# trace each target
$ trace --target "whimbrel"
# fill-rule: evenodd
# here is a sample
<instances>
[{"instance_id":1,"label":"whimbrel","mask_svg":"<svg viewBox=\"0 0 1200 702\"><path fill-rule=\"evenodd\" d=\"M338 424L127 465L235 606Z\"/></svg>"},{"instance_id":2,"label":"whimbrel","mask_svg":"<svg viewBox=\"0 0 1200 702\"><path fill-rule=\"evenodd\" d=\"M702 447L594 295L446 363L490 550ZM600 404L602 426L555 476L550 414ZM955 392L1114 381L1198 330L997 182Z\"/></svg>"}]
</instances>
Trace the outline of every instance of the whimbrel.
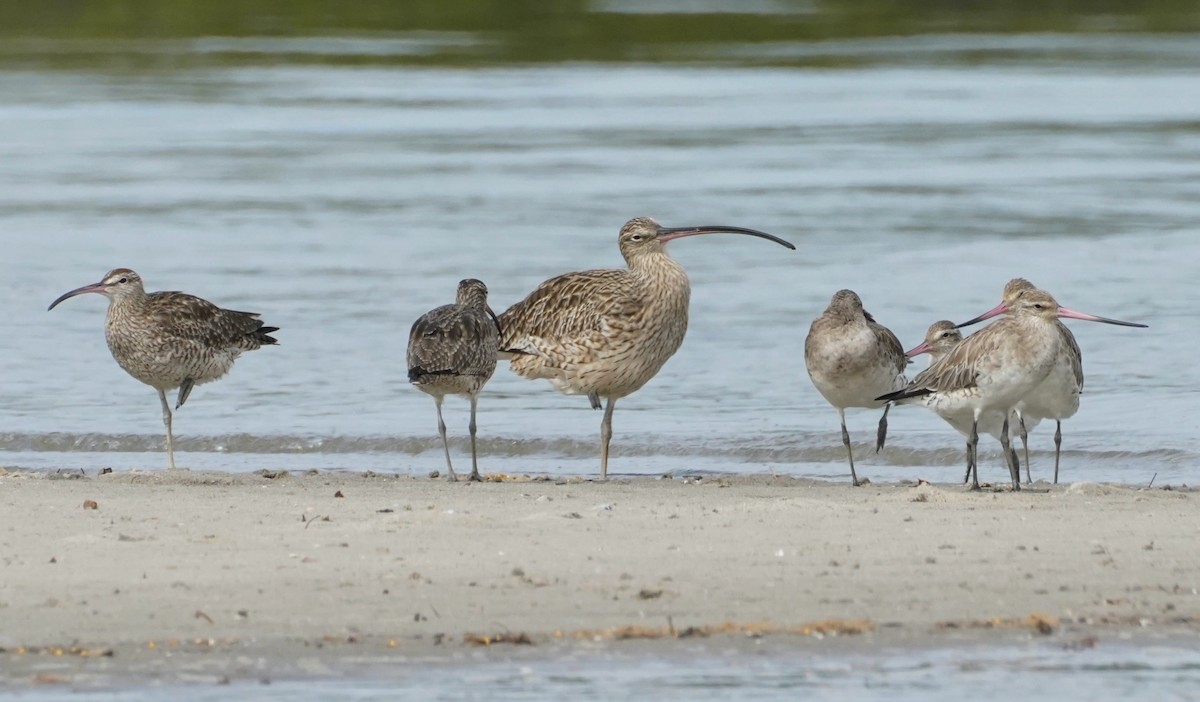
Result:
<instances>
[{"instance_id":1,"label":"whimbrel","mask_svg":"<svg viewBox=\"0 0 1200 702\"><path fill-rule=\"evenodd\" d=\"M118 268L108 272L99 283L84 286L63 294L50 305L49 310L69 298L86 293L101 293L109 299L105 328L107 343L114 359L130 376L157 389L162 408L169 468L174 469L172 414L165 392L178 388L176 411L186 402L194 386L217 380L225 375L242 352L278 343L270 334L280 328L265 326L258 314L224 309L198 297L175 291L146 293L140 276L128 268Z\"/></svg>"},{"instance_id":2,"label":"whimbrel","mask_svg":"<svg viewBox=\"0 0 1200 702\"><path fill-rule=\"evenodd\" d=\"M1056 318L1072 318L1093 321L1111 321L1061 307L1049 293L1036 289L1027 291L1018 297L1009 315L964 340L938 361L922 372L904 389L877 398L894 401L931 394L928 401L935 410L951 411L970 410L972 414L971 432L968 437L968 469L972 471L973 489L979 489L977 465L978 425L983 415L989 411L1001 411L1004 417L1000 434L1004 455L1011 456L1009 417L1019 403L1051 373L1058 353L1060 335ZM1009 465L1013 491L1020 490L1020 474L1015 465Z\"/></svg>"},{"instance_id":3,"label":"whimbrel","mask_svg":"<svg viewBox=\"0 0 1200 702\"><path fill-rule=\"evenodd\" d=\"M962 341L963 336L955 324L947 320L941 320L930 326L922 343L905 353L909 359L926 353L931 356L931 365L947 354ZM969 436L973 419L973 412L970 408L945 405L939 406L931 401L936 395L924 395L919 397L898 401L897 404L921 404L937 414L965 438ZM978 431L989 434L999 441L1001 429L1003 425L1003 414L999 411L988 411L979 418ZM1014 448L1005 459L1009 462L1010 474L1013 469L1013 464L1019 462ZM1019 421L1014 413L1010 417L1009 435L1011 439ZM1032 430L1041 419L1027 417L1028 429ZM964 478L964 483L970 479L971 475L968 471Z\"/></svg>"},{"instance_id":4,"label":"whimbrel","mask_svg":"<svg viewBox=\"0 0 1200 702\"><path fill-rule=\"evenodd\" d=\"M1027 430L1032 429L1031 421L1053 418L1056 422L1054 484L1058 482L1061 448L1061 420L1070 418L1078 411L1079 397L1084 385L1081 351L1073 334L1066 325L1056 320L1059 336L1058 354L1051 372L1043 382L1017 405L1021 438L1024 446L1027 475L1029 480L1029 461L1027 437ZM1014 278L1004 286L1001 303L987 312L956 326L965 327L1008 312L1022 295L1029 291L1038 289L1030 282L1022 278ZM1100 317L1089 320L1122 326L1144 328L1148 325Z\"/></svg>"},{"instance_id":5,"label":"whimbrel","mask_svg":"<svg viewBox=\"0 0 1200 702\"><path fill-rule=\"evenodd\" d=\"M690 287L684 268L666 253L665 244L679 238L714 233L745 234L770 240L794 250L792 243L761 231L729 226L663 227L650 218L641 217L629 220L621 229L617 241L628 268L572 272L547 280L500 316L502 353L516 373L529 379L547 379L564 394L586 394L595 410L601 408L601 397L607 400L601 425L600 478L606 479L613 410L617 400L635 392L651 379L681 345L687 328Z\"/></svg>"},{"instance_id":6,"label":"whimbrel","mask_svg":"<svg viewBox=\"0 0 1200 702\"><path fill-rule=\"evenodd\" d=\"M907 382L904 373L908 360L897 337L864 310L860 297L852 290L841 290L834 294L826 310L813 321L805 341L805 364L809 377L822 396L838 411L841 424L842 440L847 452L853 485L859 486L844 412L847 407L884 408L877 432L876 451L882 448L886 438L889 403L875 400L878 396L904 388Z\"/></svg>"},{"instance_id":7,"label":"whimbrel","mask_svg":"<svg viewBox=\"0 0 1200 702\"><path fill-rule=\"evenodd\" d=\"M476 414L478 395L495 370L499 346L498 321L487 303L487 288L480 280L464 279L458 285L455 303L438 307L420 317L411 328L407 352L408 377L412 384L434 398L437 410L439 432L443 445L449 481L457 480L451 462L442 408L444 397L449 394L465 396L470 400L470 431L472 458L472 471L468 480L482 481L478 468L476 442Z\"/></svg>"}]
</instances>

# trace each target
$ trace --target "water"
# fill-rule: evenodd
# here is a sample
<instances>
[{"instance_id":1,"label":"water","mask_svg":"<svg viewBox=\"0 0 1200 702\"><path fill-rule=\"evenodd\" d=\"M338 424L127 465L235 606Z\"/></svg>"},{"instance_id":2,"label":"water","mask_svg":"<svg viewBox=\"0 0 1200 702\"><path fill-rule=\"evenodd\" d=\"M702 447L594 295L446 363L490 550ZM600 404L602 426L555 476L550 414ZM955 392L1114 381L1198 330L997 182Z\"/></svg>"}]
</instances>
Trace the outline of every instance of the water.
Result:
<instances>
[{"instance_id":1,"label":"water","mask_svg":"<svg viewBox=\"0 0 1200 702\"><path fill-rule=\"evenodd\" d=\"M198 700L390 700L398 697L435 700L716 700L739 699L770 700L884 700L933 702L963 699L964 691L979 700L1041 699L1089 699L1098 701L1135 699L1188 700L1200 693L1200 656L1193 645L1169 641L1138 644L1115 641L1089 645L1029 643L981 646L961 643L953 647L907 649L894 647L859 652L781 651L768 642L759 650L690 647L663 655L648 656L622 650L536 657L498 653L469 665L387 664L351 676L302 680L236 680L219 683L194 681L190 684L167 683L143 687L109 689L82 684L69 690L46 687L23 690L16 698L40 702L71 701L139 702L166 698Z\"/></svg>"},{"instance_id":2,"label":"water","mask_svg":"<svg viewBox=\"0 0 1200 702\"><path fill-rule=\"evenodd\" d=\"M303 64L224 66L146 72L14 69L0 72L0 224L11 281L2 303L9 331L0 341L4 463L37 468L157 468L162 465L160 412L152 391L126 377L109 357L102 338L103 299L80 297L47 314L48 301L120 264L140 270L150 289L183 289L231 307L261 311L283 344L244 356L228 378L198 390L175 422L185 465L206 469L313 468L423 473L440 467L432 401L407 386L403 356L408 326L420 313L451 300L458 278L481 277L501 310L547 277L570 270L621 265L614 234L627 217L648 213L671 225L718 222L757 227L794 240L796 253L744 236L691 239L670 246L693 280L691 327L685 345L653 382L618 406L613 468L618 473L708 470L844 477L836 416L806 380L801 350L808 323L841 286L858 290L870 310L911 347L935 318L965 319L993 306L1006 279L1023 274L1078 309L1150 323L1149 331L1075 323L1089 378L1080 413L1065 425L1065 478L1145 483L1195 482L1194 326L1189 323L1200 210L1200 104L1180 97L1200 93L1200 77L1179 65L1200 58L1196 42L1048 37L983 39L982 46L1007 47L1006 60L978 65L950 60L968 47L951 37L816 45L884 60L851 70L582 64L474 69ZM480 420L486 471L594 473L599 418L581 397L564 397L501 369L483 396ZM953 479L962 456L957 435L921 409L894 412L889 450L878 457L859 451L874 479ZM447 413L457 453L465 450L466 403L451 401ZM1051 431L1035 433L1035 468L1045 477ZM851 411L854 436L869 441L875 414ZM325 52L356 51L354 43L307 41ZM204 53L204 43L135 49Z\"/></svg>"},{"instance_id":3,"label":"water","mask_svg":"<svg viewBox=\"0 0 1200 702\"><path fill-rule=\"evenodd\" d=\"M0 231L8 282L0 303L8 332L0 337L0 463L38 469L161 469L161 422L154 392L124 376L103 346L101 298L78 298L47 314L49 301L119 265L136 268L152 289L183 289L230 307L261 311L283 343L245 356L226 380L199 388L175 421L182 465L221 472L279 468L424 473L441 467L432 402L405 382L407 327L422 312L449 301L461 277L485 279L500 310L545 278L570 270L619 265L615 232L631 216L649 214L668 225L720 222L760 228L795 241L796 253L743 237L692 238L670 246L694 282L687 342L653 382L618 406L612 468L617 474L712 471L846 478L836 418L805 377L801 348L808 324L838 288L852 287L908 348L936 318L966 319L994 306L1006 279L1025 275L1077 309L1151 324L1145 331L1075 323L1088 381L1080 412L1065 425L1065 479L1195 484L1198 474L1194 308L1200 193L1200 44L1193 35L959 35L795 41L777 37L779 3L757 3L754 41L620 43L621 61L587 62L609 38L564 55L542 54L536 30L519 43L440 24L398 36L245 36L168 39L118 36L16 39L0 44ZM1197 689L1196 647L1187 643L1085 650L1003 645L961 649L879 650L808 656L721 657L718 652L578 661L549 658L403 671L403 689L447 699L636 698L647 692L673 699L877 696L928 700L993 696L1185 698ZM500 369L482 398L480 422L484 471L593 474L599 418L581 397L566 397ZM878 457L860 449L861 472L877 480L957 479L962 461L959 436L921 409L895 410L888 449ZM233 686L247 698L391 698L398 682L370 673L328 680ZM70 691L70 699L150 699L171 688L139 685L100 693ZM466 403L450 401L447 413L457 455L465 456ZM1052 434L1043 426L1034 436L1034 474L1047 476ZM874 435L875 412L851 412L851 431L863 445ZM612 1L596 9L638 27L637 9ZM188 696L226 699L231 688L187 688ZM729 20L718 16L698 36L720 36ZM41 688L27 699L58 699L64 691ZM984 469L1004 478L994 449Z\"/></svg>"}]
</instances>

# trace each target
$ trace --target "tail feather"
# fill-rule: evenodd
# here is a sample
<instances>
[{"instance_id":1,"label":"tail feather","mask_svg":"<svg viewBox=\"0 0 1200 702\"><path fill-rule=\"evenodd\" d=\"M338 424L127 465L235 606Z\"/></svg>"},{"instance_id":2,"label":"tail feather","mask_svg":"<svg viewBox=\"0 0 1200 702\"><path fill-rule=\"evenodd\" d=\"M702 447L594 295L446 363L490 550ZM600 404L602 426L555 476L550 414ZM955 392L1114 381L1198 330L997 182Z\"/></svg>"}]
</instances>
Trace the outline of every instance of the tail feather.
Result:
<instances>
[{"instance_id":1,"label":"tail feather","mask_svg":"<svg viewBox=\"0 0 1200 702\"><path fill-rule=\"evenodd\" d=\"M408 369L408 378L410 383L416 383L424 379L432 376L451 375L455 375L456 371L449 369L429 369L419 366L415 366Z\"/></svg>"},{"instance_id":2,"label":"tail feather","mask_svg":"<svg viewBox=\"0 0 1200 702\"><path fill-rule=\"evenodd\" d=\"M268 334L278 331L281 328L273 326L261 326L253 331L251 335L258 343L265 345L274 345L278 344L278 340Z\"/></svg>"},{"instance_id":3,"label":"tail feather","mask_svg":"<svg viewBox=\"0 0 1200 702\"><path fill-rule=\"evenodd\" d=\"M915 388L910 387L876 397L875 401L895 402L896 401L916 397L922 397L932 394L933 390L921 387Z\"/></svg>"}]
</instances>

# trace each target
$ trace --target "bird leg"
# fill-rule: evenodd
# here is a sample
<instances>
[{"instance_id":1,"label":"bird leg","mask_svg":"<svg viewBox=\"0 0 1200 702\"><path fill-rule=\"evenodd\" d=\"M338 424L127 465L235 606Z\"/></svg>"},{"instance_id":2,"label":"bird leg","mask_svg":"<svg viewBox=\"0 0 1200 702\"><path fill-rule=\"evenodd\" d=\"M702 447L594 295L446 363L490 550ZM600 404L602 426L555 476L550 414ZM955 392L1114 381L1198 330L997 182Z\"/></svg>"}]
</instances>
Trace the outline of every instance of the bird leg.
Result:
<instances>
[{"instance_id":1,"label":"bird leg","mask_svg":"<svg viewBox=\"0 0 1200 702\"><path fill-rule=\"evenodd\" d=\"M602 407L601 400L597 392L590 392L587 396L589 400L592 410L599 409Z\"/></svg>"},{"instance_id":2,"label":"bird leg","mask_svg":"<svg viewBox=\"0 0 1200 702\"><path fill-rule=\"evenodd\" d=\"M844 417L844 410L840 408L838 409L841 426L841 431L843 443L847 451L852 478L852 485L856 487L860 485L856 475L850 439Z\"/></svg>"},{"instance_id":3,"label":"bird leg","mask_svg":"<svg viewBox=\"0 0 1200 702\"><path fill-rule=\"evenodd\" d=\"M175 409L177 410L186 402L195 384L193 378L185 378L179 387Z\"/></svg>"},{"instance_id":4,"label":"bird leg","mask_svg":"<svg viewBox=\"0 0 1200 702\"><path fill-rule=\"evenodd\" d=\"M1055 459L1054 484L1058 483L1059 464L1061 444L1061 420L1056 420L1056 430L1054 438L1055 446Z\"/></svg>"},{"instance_id":5,"label":"bird leg","mask_svg":"<svg viewBox=\"0 0 1200 702\"><path fill-rule=\"evenodd\" d=\"M973 420L970 434L968 438L967 452L968 456L968 471L972 476L972 490L976 491L981 490L978 479L977 456L978 433L977 429L978 417L978 412Z\"/></svg>"},{"instance_id":6,"label":"bird leg","mask_svg":"<svg viewBox=\"0 0 1200 702\"><path fill-rule=\"evenodd\" d=\"M601 480L607 480L607 463L609 452L609 447L612 434L612 417L615 405L615 398L609 396L605 409L604 415L601 426ZM597 397L594 401L598 408L599 398L592 392L588 397Z\"/></svg>"},{"instance_id":7,"label":"bird leg","mask_svg":"<svg viewBox=\"0 0 1200 702\"><path fill-rule=\"evenodd\" d=\"M876 451L877 453L884 447L886 439L888 425L887 422L887 417L892 403L889 402L884 404L884 411L879 423L877 431L877 436Z\"/></svg>"},{"instance_id":8,"label":"bird leg","mask_svg":"<svg viewBox=\"0 0 1200 702\"><path fill-rule=\"evenodd\" d=\"M1022 441L1026 471L1026 484L1032 483L1028 444L1028 432L1022 414L1018 411L1017 416L1019 420L1020 432L1020 437Z\"/></svg>"},{"instance_id":9,"label":"bird leg","mask_svg":"<svg viewBox=\"0 0 1200 702\"><path fill-rule=\"evenodd\" d=\"M166 436L166 447L168 459L168 469L173 470L176 468L173 456L172 412L164 390L160 389L158 391L163 413L163 421L165 426Z\"/></svg>"},{"instance_id":10,"label":"bird leg","mask_svg":"<svg viewBox=\"0 0 1200 702\"><path fill-rule=\"evenodd\" d=\"M1012 447L1009 435L1010 428L1009 417L1009 413L1006 412L1002 428L1000 439L1004 455L1007 457L1016 452ZM1019 465L1013 465L1010 461L1009 468L1013 491L1020 491L1020 474Z\"/></svg>"},{"instance_id":11,"label":"bird leg","mask_svg":"<svg viewBox=\"0 0 1200 702\"><path fill-rule=\"evenodd\" d=\"M435 402L437 410L439 434L443 445L448 474L447 480L454 483L457 479L452 467L448 445L446 426L443 419L442 412L442 405L444 396L435 396Z\"/></svg>"},{"instance_id":12,"label":"bird leg","mask_svg":"<svg viewBox=\"0 0 1200 702\"><path fill-rule=\"evenodd\" d=\"M972 473L972 467L970 457L971 445L969 441L966 444L966 450L968 461L965 475L964 476L963 485L967 484L970 480Z\"/></svg>"},{"instance_id":13,"label":"bird leg","mask_svg":"<svg viewBox=\"0 0 1200 702\"><path fill-rule=\"evenodd\" d=\"M470 398L470 417L469 430L471 442L472 458L472 471L468 479L470 481L477 481L481 482L482 478L479 472L477 462L476 433L476 419L477 395L471 393Z\"/></svg>"}]
</instances>

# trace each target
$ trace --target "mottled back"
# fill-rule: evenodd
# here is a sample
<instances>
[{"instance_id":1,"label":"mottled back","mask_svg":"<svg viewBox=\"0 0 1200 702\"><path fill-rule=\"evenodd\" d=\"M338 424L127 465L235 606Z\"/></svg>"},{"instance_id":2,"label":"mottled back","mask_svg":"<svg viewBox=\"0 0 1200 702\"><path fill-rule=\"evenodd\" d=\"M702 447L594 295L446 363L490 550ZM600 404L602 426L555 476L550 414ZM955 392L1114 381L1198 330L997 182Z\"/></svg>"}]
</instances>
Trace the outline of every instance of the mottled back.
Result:
<instances>
[{"instance_id":1,"label":"mottled back","mask_svg":"<svg viewBox=\"0 0 1200 702\"><path fill-rule=\"evenodd\" d=\"M421 316L411 327L407 352L408 380L419 388L436 395L453 394L476 394L490 378L496 368L499 345L499 329L495 316L486 303L487 289L482 282L472 279L460 281L455 304L441 306Z\"/></svg>"}]
</instances>

